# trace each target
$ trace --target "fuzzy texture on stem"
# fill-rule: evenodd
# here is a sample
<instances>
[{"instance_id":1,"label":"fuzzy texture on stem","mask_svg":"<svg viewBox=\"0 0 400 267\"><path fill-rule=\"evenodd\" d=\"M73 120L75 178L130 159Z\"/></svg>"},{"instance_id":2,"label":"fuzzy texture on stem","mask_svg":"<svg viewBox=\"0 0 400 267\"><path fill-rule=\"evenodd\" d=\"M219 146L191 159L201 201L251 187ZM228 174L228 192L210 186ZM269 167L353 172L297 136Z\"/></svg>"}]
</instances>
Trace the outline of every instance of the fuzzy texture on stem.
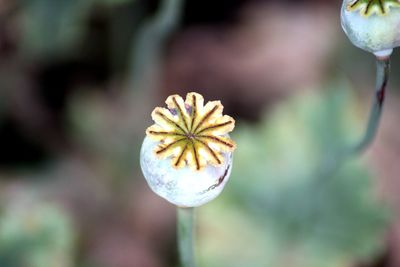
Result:
<instances>
[{"instance_id":1,"label":"fuzzy texture on stem","mask_svg":"<svg viewBox=\"0 0 400 267\"><path fill-rule=\"evenodd\" d=\"M196 267L195 261L194 252L194 226L195 217L194 219L194 208L187 208L177 207L177 230L178 246L178 250L180 262L180 267Z\"/></svg>"}]
</instances>

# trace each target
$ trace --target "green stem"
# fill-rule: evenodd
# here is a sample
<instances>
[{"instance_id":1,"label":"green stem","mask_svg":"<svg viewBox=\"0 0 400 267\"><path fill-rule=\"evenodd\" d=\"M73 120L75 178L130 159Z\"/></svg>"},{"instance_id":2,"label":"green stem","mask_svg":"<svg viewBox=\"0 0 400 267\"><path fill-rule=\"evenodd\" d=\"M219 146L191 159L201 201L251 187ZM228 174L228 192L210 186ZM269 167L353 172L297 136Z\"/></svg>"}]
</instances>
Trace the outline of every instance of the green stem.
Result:
<instances>
[{"instance_id":1,"label":"green stem","mask_svg":"<svg viewBox=\"0 0 400 267\"><path fill-rule=\"evenodd\" d=\"M180 262L180 267L195 267L194 252L194 241L193 237L194 233L194 208L187 208L177 207L177 226L178 242L178 246Z\"/></svg>"},{"instance_id":2,"label":"green stem","mask_svg":"<svg viewBox=\"0 0 400 267\"><path fill-rule=\"evenodd\" d=\"M359 154L363 152L372 142L377 132L381 116L382 110L384 104L384 100L390 71L390 58L389 57L385 58L376 58L376 86L375 95L372 103L372 107L367 127L365 133L363 137L358 144L354 147L353 152L355 154Z\"/></svg>"},{"instance_id":3,"label":"green stem","mask_svg":"<svg viewBox=\"0 0 400 267\"><path fill-rule=\"evenodd\" d=\"M376 87L369 118L367 126L364 134L360 141L355 145L331 155L328 154L322 162L315 175L316 179L321 181L328 177L332 176L337 169L349 158L361 154L372 142L377 132L381 116L386 90L387 82L388 84L390 65L390 58L376 58Z\"/></svg>"},{"instance_id":4,"label":"green stem","mask_svg":"<svg viewBox=\"0 0 400 267\"><path fill-rule=\"evenodd\" d=\"M356 145L343 150L330 156L325 157L317 171L314 178L311 182L310 191L306 191L305 193L313 192L315 195L314 205L318 206L315 208L316 216L319 216L319 204L322 200L324 195L326 192L325 188L329 182L334 181L328 178L333 178L335 173L347 159L360 154L371 144L377 132L385 99L386 87L388 82L390 69L390 57L386 58L376 58L376 87L369 118L367 126L364 134L360 140Z\"/></svg>"},{"instance_id":5,"label":"green stem","mask_svg":"<svg viewBox=\"0 0 400 267\"><path fill-rule=\"evenodd\" d=\"M155 86L153 83L157 82L155 78L159 75L159 70L161 62L162 52L168 38L172 32L176 30L179 25L182 15L184 0L162 0L159 9L155 15L144 23L143 27L139 29L137 34L132 41L130 74L129 75L130 79L129 83L130 87L134 92L140 89L145 91Z\"/></svg>"}]
</instances>

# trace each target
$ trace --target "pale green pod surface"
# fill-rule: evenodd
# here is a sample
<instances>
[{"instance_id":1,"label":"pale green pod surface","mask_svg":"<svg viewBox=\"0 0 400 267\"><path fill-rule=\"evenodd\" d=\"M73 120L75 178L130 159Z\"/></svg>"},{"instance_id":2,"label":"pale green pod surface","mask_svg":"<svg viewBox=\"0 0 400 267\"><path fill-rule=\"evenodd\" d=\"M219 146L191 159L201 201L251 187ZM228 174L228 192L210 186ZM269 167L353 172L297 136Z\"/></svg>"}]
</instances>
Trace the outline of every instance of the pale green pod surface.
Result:
<instances>
[{"instance_id":1,"label":"pale green pod surface","mask_svg":"<svg viewBox=\"0 0 400 267\"><path fill-rule=\"evenodd\" d=\"M344 0L341 9L341 23L343 29L353 44L358 47L382 57L389 56L394 48L400 46L400 4L399 0Z\"/></svg>"},{"instance_id":2,"label":"pale green pod surface","mask_svg":"<svg viewBox=\"0 0 400 267\"><path fill-rule=\"evenodd\" d=\"M175 169L171 164L169 159L160 160L151 152L156 148L157 144L148 137L146 137L143 143L141 153L141 166L143 174L148 184L153 192L175 205L182 207L196 207L204 204L216 198L222 191L230 175L232 163L232 153L224 153L224 164L220 167L209 165L200 171L195 171L188 167L184 167L180 169Z\"/></svg>"},{"instance_id":3,"label":"pale green pod surface","mask_svg":"<svg viewBox=\"0 0 400 267\"><path fill-rule=\"evenodd\" d=\"M156 107L151 115L155 123L146 130L146 135L141 149L140 162L143 174L151 189L157 194L175 205L182 207L195 207L206 203L217 197L222 191L229 178L231 172L233 152L236 147L235 143L229 138L228 132L233 130L235 122L230 116L222 115L223 107L219 101L212 101L204 105L204 99L199 93L189 93L184 101L179 95L172 95L166 99L167 108Z\"/></svg>"}]
</instances>

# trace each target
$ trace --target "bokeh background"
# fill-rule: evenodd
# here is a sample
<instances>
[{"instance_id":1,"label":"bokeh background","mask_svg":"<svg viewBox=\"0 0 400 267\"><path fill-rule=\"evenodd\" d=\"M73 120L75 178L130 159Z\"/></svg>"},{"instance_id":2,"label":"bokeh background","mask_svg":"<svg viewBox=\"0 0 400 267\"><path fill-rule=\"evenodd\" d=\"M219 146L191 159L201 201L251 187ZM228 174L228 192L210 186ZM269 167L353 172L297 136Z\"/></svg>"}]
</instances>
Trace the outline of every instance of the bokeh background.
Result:
<instances>
[{"instance_id":1,"label":"bokeh background","mask_svg":"<svg viewBox=\"0 0 400 267\"><path fill-rule=\"evenodd\" d=\"M160 106L169 94L196 91L203 94L206 100L222 100L226 113L237 118L237 126L232 136L238 144L231 179L221 197L197 210L197 258L200 266L215 267L271 266L282 267L400 267L400 137L399 133L400 103L399 52L395 51L392 63L392 72L383 119L375 142L362 156L350 158L333 171L326 167L344 148L353 145L362 135L367 119L374 88L374 56L352 46L340 28L340 0L219 0L0 0L0 267L177 267L175 208L151 192L142 176L139 165L139 151L146 127L152 124L150 113L155 106Z\"/></svg>"}]
</instances>

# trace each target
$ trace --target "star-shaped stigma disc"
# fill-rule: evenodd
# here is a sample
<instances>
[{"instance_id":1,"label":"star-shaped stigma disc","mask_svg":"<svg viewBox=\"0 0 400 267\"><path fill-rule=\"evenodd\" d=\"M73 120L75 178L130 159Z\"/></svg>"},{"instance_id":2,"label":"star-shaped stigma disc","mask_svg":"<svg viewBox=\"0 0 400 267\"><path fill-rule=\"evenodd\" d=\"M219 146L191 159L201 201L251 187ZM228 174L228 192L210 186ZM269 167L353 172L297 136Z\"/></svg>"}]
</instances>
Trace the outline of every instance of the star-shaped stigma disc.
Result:
<instances>
[{"instance_id":1,"label":"star-shaped stigma disc","mask_svg":"<svg viewBox=\"0 0 400 267\"><path fill-rule=\"evenodd\" d=\"M399 0L352 0L354 1L349 1L349 3L347 6L347 10L350 11L355 11L359 10L360 14L366 17L368 17L373 14L375 13L379 15L386 15L389 11L390 13L390 8L395 7L400 7L400 3Z\"/></svg>"},{"instance_id":2,"label":"star-shaped stigma disc","mask_svg":"<svg viewBox=\"0 0 400 267\"><path fill-rule=\"evenodd\" d=\"M167 108L156 107L151 114L155 124L149 127L146 131L147 136L159 142L154 151L159 159L171 158L171 164L176 168L181 168L188 166L198 171L202 169L208 164L219 166L223 163L224 159L223 153L232 152L237 145L226 135L234 129L235 122L233 118L226 115L222 115L223 107L220 101L211 101L204 105L204 99L200 94L192 92L187 94L185 102L179 95L169 96L166 101Z\"/></svg>"}]
</instances>

